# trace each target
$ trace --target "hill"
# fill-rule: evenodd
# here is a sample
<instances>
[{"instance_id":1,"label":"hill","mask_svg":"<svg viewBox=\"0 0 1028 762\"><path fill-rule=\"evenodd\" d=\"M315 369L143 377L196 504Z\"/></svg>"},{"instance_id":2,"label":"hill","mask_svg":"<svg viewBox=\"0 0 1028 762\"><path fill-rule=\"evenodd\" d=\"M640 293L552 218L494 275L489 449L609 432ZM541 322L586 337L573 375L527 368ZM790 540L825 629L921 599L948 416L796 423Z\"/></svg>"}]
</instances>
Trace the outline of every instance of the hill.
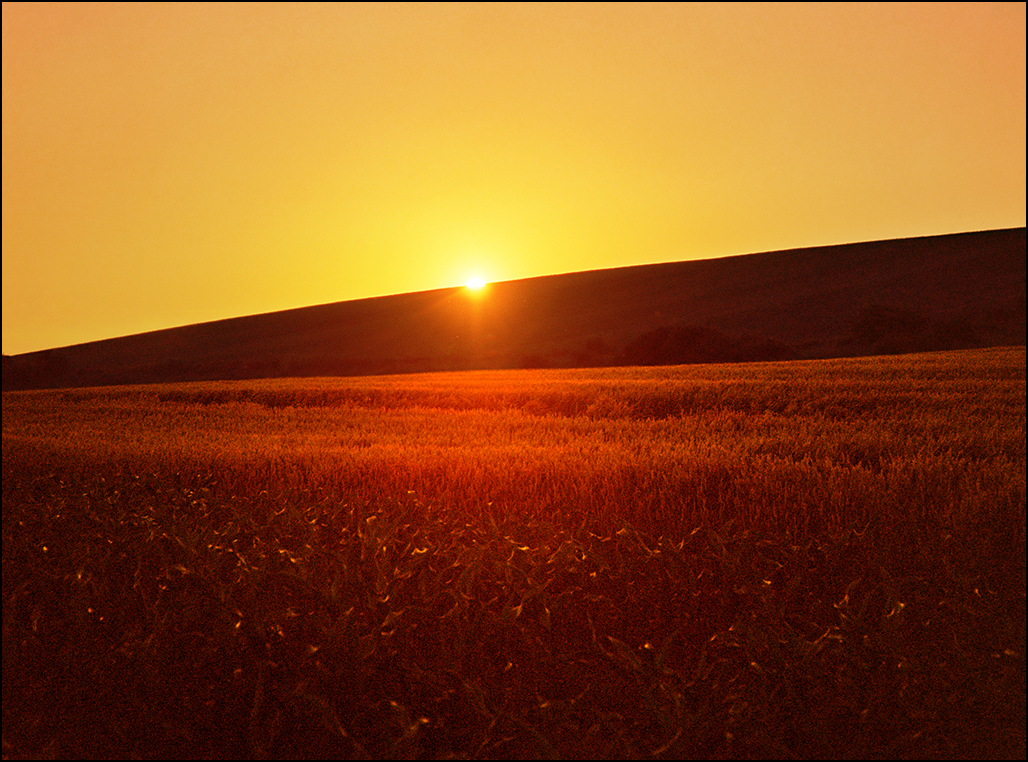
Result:
<instances>
[{"instance_id":1,"label":"hill","mask_svg":"<svg viewBox=\"0 0 1028 762\"><path fill-rule=\"evenodd\" d=\"M1025 229L1021 228L859 243L582 272L495 283L476 293L459 287L329 304L192 325L3 358L3 390L262 377L403 373L478 368L556 367L824 358L1025 344Z\"/></svg>"}]
</instances>

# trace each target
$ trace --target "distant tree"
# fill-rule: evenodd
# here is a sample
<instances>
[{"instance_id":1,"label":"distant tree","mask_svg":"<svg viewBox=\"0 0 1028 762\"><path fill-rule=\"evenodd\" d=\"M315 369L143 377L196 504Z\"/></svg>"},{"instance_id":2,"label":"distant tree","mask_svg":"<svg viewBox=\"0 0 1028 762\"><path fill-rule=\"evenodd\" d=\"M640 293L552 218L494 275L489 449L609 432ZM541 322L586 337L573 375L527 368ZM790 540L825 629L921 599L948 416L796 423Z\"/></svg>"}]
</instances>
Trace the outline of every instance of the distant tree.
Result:
<instances>
[{"instance_id":1,"label":"distant tree","mask_svg":"<svg viewBox=\"0 0 1028 762\"><path fill-rule=\"evenodd\" d=\"M731 337L716 329L707 327L706 326L665 326L642 335L627 346L622 356L624 365L665 365L779 360L792 358L794 354L790 348L776 341L763 337Z\"/></svg>"},{"instance_id":2,"label":"distant tree","mask_svg":"<svg viewBox=\"0 0 1028 762\"><path fill-rule=\"evenodd\" d=\"M859 354L892 354L910 352L969 348L980 346L981 342L973 326L965 321L952 321L934 320L922 314L906 308L878 305L872 305L861 310L853 322L850 342Z\"/></svg>"}]
</instances>

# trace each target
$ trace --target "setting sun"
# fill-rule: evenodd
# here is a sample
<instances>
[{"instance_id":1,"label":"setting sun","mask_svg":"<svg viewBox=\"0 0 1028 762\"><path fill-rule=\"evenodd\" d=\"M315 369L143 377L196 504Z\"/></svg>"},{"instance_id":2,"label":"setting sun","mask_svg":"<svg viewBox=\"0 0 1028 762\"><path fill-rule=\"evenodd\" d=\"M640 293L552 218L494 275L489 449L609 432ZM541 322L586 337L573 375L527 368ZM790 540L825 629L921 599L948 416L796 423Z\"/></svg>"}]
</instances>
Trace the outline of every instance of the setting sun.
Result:
<instances>
[{"instance_id":1,"label":"setting sun","mask_svg":"<svg viewBox=\"0 0 1028 762\"><path fill-rule=\"evenodd\" d=\"M3 352L8 356L227 318L457 286L465 296L484 300L501 281L847 243L1025 226L1025 3L334 4L268 3L107 4L3 2Z\"/></svg>"}]
</instances>

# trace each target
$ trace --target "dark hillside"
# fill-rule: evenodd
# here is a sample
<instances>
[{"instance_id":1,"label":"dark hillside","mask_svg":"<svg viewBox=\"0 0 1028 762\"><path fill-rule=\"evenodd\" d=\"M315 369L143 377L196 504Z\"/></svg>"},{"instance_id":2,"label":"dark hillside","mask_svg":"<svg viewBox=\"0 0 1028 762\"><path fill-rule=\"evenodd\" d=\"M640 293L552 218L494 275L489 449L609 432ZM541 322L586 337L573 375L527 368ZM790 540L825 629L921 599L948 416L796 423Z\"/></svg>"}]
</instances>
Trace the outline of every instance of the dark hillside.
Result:
<instances>
[{"instance_id":1,"label":"dark hillside","mask_svg":"<svg viewBox=\"0 0 1028 762\"><path fill-rule=\"evenodd\" d=\"M3 358L4 390L259 377L401 373L456 369L687 363L828 357L1025 344L1025 228L1019 228L751 254L725 258L591 271L495 283L478 293L453 288L336 303L176 328Z\"/></svg>"}]
</instances>

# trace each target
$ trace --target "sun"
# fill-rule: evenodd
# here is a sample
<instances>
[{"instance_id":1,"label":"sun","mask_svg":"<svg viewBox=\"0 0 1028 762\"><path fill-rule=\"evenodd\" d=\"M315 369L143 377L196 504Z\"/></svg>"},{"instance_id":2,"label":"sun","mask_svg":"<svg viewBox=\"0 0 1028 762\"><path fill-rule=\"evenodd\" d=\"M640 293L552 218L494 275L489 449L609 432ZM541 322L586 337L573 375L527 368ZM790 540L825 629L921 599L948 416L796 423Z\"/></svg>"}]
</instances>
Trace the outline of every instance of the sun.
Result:
<instances>
[{"instance_id":1,"label":"sun","mask_svg":"<svg viewBox=\"0 0 1028 762\"><path fill-rule=\"evenodd\" d=\"M482 289L486 285L486 281L479 277L472 277L465 284L468 289L473 291Z\"/></svg>"}]
</instances>

